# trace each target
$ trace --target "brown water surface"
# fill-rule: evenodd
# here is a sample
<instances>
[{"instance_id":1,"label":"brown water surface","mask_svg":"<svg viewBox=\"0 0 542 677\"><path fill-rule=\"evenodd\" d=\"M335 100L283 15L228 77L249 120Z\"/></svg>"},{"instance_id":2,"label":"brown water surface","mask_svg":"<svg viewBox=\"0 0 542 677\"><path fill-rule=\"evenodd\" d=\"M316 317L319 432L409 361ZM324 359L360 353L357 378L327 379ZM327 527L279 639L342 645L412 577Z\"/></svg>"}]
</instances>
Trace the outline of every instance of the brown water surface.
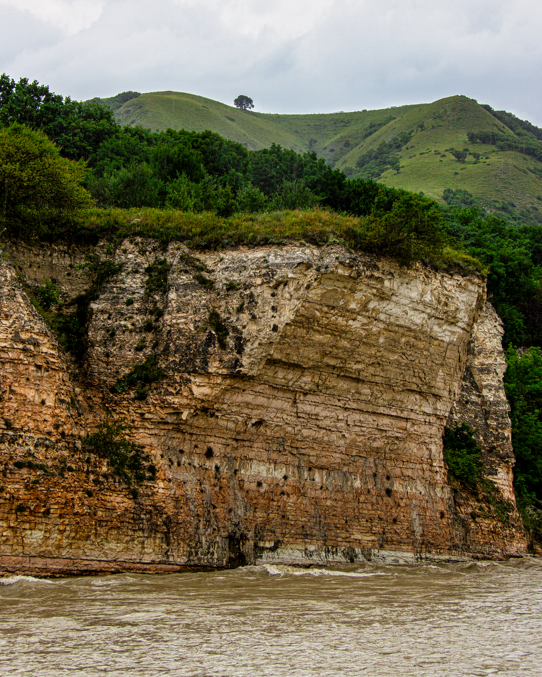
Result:
<instances>
[{"instance_id":1,"label":"brown water surface","mask_svg":"<svg viewBox=\"0 0 542 677\"><path fill-rule=\"evenodd\" d=\"M303 570L280 566L256 566L222 572L155 576L131 575L44 580L21 577L0 579L0 675L28 675L39 677L78 675L206 677L427 676L451 677L485 675L542 676L542 560L529 559L520 561L406 566L353 565L337 569L323 567Z\"/></svg>"}]
</instances>

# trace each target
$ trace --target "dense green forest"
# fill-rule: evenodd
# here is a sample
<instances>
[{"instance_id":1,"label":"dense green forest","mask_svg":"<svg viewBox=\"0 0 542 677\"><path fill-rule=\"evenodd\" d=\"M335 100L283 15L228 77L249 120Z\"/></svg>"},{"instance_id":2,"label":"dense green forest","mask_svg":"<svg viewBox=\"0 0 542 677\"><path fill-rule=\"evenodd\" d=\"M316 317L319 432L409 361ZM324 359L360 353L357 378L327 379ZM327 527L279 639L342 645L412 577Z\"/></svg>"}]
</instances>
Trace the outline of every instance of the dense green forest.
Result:
<instances>
[{"instance_id":1,"label":"dense green forest","mask_svg":"<svg viewBox=\"0 0 542 677\"><path fill-rule=\"evenodd\" d=\"M514 203L478 199L465 189L445 189L440 203L420 194L374 182L384 166L399 170L397 154L411 139L404 131L358 158L362 175L352 179L312 152L299 153L276 144L251 152L242 144L210 131L158 130L118 125L111 109L95 101L81 104L51 93L46 85L0 76L0 225L5 237L77 240L101 236L117 238L130 234L183 239L195 247L220 247L242 243L280 242L292 237L322 244L336 237L351 247L397 258L405 266L419 260L441 268L487 273L488 296L505 324L504 344L509 366L504 382L512 410L513 440L517 461L515 479L518 501L531 532L541 537L542 479L542 227L530 212L516 208ZM517 137L485 137L486 132L473 129L469 136L470 143L514 144L517 151L534 156L542 147L542 130L507 113L489 111L517 132ZM127 92L126 101L136 94Z\"/></svg>"}]
</instances>

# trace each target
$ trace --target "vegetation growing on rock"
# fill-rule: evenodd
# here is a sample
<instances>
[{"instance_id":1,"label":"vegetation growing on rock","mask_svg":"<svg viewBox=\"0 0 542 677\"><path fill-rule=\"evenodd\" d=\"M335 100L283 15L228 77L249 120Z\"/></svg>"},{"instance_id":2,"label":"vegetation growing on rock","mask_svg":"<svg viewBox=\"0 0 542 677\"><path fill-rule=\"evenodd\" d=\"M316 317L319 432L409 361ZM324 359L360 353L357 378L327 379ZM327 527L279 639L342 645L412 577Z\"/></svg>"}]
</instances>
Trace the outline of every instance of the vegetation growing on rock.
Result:
<instances>
[{"instance_id":1,"label":"vegetation growing on rock","mask_svg":"<svg viewBox=\"0 0 542 677\"><path fill-rule=\"evenodd\" d=\"M155 471L152 465L149 469L144 462L144 453L142 448L130 439L132 427L125 419L108 417L98 425L98 429L83 440L83 452L97 455L108 460L113 472L129 485L141 482L147 478L147 471L153 476Z\"/></svg>"},{"instance_id":2,"label":"vegetation growing on rock","mask_svg":"<svg viewBox=\"0 0 542 677\"><path fill-rule=\"evenodd\" d=\"M481 479L481 471L482 467L481 456L481 449L474 437L472 429L464 423L454 428L447 428L443 438L443 447L444 459L448 467L449 474L460 483L471 487L475 486Z\"/></svg>"}]
</instances>

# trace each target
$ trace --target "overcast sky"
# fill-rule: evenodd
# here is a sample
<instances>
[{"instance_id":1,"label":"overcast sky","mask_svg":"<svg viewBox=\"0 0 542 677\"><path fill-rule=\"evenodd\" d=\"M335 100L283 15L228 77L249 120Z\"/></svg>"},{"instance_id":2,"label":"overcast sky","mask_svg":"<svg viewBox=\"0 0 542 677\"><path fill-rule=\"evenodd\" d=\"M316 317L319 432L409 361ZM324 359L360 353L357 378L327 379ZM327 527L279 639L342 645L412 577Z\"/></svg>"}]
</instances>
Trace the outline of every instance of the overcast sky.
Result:
<instances>
[{"instance_id":1,"label":"overcast sky","mask_svg":"<svg viewBox=\"0 0 542 677\"><path fill-rule=\"evenodd\" d=\"M195 93L230 104L239 93L253 97L257 111L287 113L349 111L431 101L459 93L509 111L542 126L542 6L534 0L0 0L0 70L17 79L22 76L49 85L53 91L79 99L110 96L125 90L149 91L172 90Z\"/></svg>"}]
</instances>

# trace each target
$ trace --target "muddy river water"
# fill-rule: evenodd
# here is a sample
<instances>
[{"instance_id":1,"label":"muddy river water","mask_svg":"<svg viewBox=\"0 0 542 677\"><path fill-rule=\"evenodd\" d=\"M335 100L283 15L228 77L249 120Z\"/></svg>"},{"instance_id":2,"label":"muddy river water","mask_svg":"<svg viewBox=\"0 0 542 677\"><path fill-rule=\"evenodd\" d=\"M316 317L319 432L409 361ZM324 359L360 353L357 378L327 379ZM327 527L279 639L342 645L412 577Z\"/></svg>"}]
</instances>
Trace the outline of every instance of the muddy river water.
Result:
<instances>
[{"instance_id":1,"label":"muddy river water","mask_svg":"<svg viewBox=\"0 0 542 677\"><path fill-rule=\"evenodd\" d=\"M131 677L178 676L210 677L429 676L517 675L522 677L542 675L542 560L533 558L515 561L405 566L351 565L347 567L299 569L282 566L258 566L220 572L161 575L125 575L48 580L17 577L0 579L0 676L19 675L57 677L66 675Z\"/></svg>"}]
</instances>

